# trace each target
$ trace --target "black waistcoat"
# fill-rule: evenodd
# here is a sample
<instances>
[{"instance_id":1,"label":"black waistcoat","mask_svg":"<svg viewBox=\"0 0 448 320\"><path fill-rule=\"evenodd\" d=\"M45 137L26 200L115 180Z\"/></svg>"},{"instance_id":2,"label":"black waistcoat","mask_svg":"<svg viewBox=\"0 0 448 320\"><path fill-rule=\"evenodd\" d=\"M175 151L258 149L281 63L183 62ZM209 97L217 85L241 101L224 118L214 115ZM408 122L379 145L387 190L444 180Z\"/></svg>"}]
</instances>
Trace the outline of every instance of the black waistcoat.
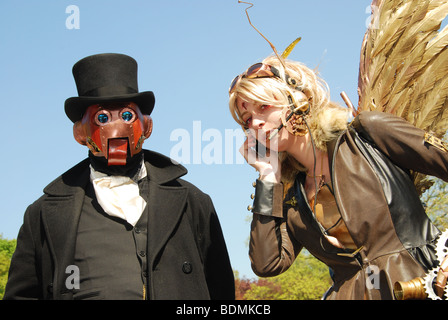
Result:
<instances>
[{"instance_id":1,"label":"black waistcoat","mask_svg":"<svg viewBox=\"0 0 448 320\"><path fill-rule=\"evenodd\" d=\"M74 299L109 299L114 300L141 299L146 298L147 274L146 270L147 262L147 207L134 228L124 220L107 215L97 202L93 186L89 184L86 193L78 228L75 256L75 264L79 269L80 278L79 289L74 290ZM146 178L138 183L143 196L147 202L147 180Z\"/></svg>"}]
</instances>

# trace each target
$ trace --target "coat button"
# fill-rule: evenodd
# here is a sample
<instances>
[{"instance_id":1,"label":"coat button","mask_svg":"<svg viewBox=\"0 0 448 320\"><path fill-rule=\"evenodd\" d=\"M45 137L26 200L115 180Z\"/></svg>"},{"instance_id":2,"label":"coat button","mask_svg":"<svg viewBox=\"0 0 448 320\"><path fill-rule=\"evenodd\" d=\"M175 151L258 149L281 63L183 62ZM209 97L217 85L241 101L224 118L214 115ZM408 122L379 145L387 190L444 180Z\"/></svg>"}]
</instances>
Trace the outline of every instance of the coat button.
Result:
<instances>
[{"instance_id":1,"label":"coat button","mask_svg":"<svg viewBox=\"0 0 448 320\"><path fill-rule=\"evenodd\" d=\"M192 271L192 266L190 262L184 262L182 266L182 271L186 274L190 274Z\"/></svg>"}]
</instances>

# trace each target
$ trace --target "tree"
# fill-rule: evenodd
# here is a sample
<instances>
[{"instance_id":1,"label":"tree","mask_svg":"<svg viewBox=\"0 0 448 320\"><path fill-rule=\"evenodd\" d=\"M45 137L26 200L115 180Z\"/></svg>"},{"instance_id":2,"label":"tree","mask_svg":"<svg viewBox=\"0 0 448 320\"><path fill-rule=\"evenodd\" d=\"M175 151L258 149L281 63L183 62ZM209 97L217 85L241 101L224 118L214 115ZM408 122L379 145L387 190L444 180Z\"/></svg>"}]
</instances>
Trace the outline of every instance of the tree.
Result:
<instances>
[{"instance_id":1,"label":"tree","mask_svg":"<svg viewBox=\"0 0 448 320\"><path fill-rule=\"evenodd\" d=\"M238 271L234 271L235 285L235 299L238 300L244 300L244 296L246 292L250 289L253 280L248 279L244 278L240 280Z\"/></svg>"},{"instance_id":2,"label":"tree","mask_svg":"<svg viewBox=\"0 0 448 320\"><path fill-rule=\"evenodd\" d=\"M237 279L236 285L237 291L237 298L245 300L316 300L321 299L323 295L331 285L332 281L329 274L329 270L327 266L309 254L307 251L303 251L296 260L289 270L278 276L271 278L260 278L252 281L244 279L243 280Z\"/></svg>"},{"instance_id":3,"label":"tree","mask_svg":"<svg viewBox=\"0 0 448 320\"><path fill-rule=\"evenodd\" d=\"M12 254L14 253L16 246L16 240L10 240L4 239L0 234L0 299L2 299L4 295L5 288L7 280L9 267L10 265Z\"/></svg>"},{"instance_id":4,"label":"tree","mask_svg":"<svg viewBox=\"0 0 448 320\"><path fill-rule=\"evenodd\" d=\"M448 226L448 184L442 180L432 177L428 177L428 180L435 182L431 187L422 194L421 200L425 206L426 211L428 215L432 220L437 227L441 230L445 230Z\"/></svg>"}]
</instances>

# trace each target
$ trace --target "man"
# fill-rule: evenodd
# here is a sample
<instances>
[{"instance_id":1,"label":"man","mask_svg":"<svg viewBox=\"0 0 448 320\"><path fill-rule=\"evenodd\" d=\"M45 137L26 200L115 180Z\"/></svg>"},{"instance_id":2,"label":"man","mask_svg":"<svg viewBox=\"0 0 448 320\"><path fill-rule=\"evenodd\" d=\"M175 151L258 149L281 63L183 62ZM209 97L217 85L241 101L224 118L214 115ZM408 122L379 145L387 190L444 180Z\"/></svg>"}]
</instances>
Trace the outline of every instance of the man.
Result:
<instances>
[{"instance_id":1,"label":"man","mask_svg":"<svg viewBox=\"0 0 448 320\"><path fill-rule=\"evenodd\" d=\"M160 154L142 149L143 141L151 135L152 129L151 113L155 102L153 92L138 92L137 79L137 63L131 57L120 54L100 54L84 58L74 65L73 72L79 96L66 99L65 112L74 125L73 130L76 141L89 147L89 157L63 174L44 189L45 194L27 209L17 240L17 249L13 256L4 299L234 299L234 279L220 225L210 197L179 177L187 173L186 169Z\"/></svg>"}]
</instances>

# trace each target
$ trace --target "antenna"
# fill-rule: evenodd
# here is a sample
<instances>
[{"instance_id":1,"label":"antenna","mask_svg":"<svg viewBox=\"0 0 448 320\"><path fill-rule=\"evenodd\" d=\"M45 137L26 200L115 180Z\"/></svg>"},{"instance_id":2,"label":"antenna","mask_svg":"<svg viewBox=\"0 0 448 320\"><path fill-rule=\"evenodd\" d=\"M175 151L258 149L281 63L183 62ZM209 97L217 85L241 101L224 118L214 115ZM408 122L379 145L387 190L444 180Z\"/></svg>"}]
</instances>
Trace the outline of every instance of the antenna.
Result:
<instances>
[{"instance_id":1,"label":"antenna","mask_svg":"<svg viewBox=\"0 0 448 320\"><path fill-rule=\"evenodd\" d=\"M245 9L246 15L250 25L267 41L273 50L275 54L279 60L285 70L286 70L283 60L278 53L274 45L252 24L248 11L248 10L254 6L254 4L252 3L246 2L239 0L238 1L238 3L243 3L248 5L250 6Z\"/></svg>"}]
</instances>

